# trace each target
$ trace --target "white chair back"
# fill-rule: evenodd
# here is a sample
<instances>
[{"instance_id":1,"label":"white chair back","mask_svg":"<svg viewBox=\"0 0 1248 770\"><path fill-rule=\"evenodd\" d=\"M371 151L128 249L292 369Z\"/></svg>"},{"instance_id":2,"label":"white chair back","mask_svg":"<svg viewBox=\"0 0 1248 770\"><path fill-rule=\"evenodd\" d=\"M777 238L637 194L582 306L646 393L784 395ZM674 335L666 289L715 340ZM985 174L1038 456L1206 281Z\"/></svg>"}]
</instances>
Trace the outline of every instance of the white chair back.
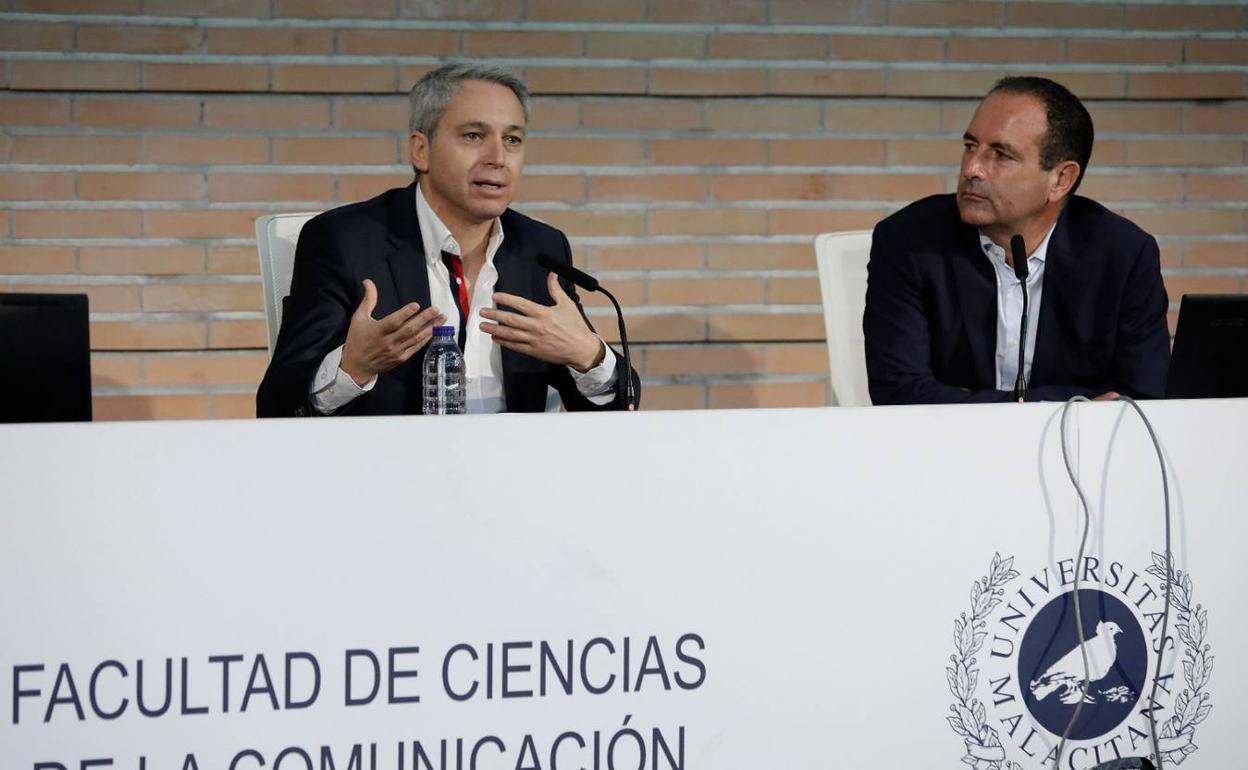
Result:
<instances>
[{"instance_id":1,"label":"white chair back","mask_svg":"<svg viewBox=\"0 0 1248 770\"><path fill-rule=\"evenodd\" d=\"M268 337L268 353L272 355L280 326L283 300L289 293L297 242L302 226L317 213L285 213L262 216L256 220L256 235L263 289Z\"/></svg>"},{"instance_id":2,"label":"white chair back","mask_svg":"<svg viewBox=\"0 0 1248 770\"><path fill-rule=\"evenodd\" d=\"M867 265L871 243L871 230L820 234L815 241L815 245L822 297L829 359L830 380L835 404L841 406L866 406L871 404L868 392L862 323L867 281Z\"/></svg>"}]
</instances>

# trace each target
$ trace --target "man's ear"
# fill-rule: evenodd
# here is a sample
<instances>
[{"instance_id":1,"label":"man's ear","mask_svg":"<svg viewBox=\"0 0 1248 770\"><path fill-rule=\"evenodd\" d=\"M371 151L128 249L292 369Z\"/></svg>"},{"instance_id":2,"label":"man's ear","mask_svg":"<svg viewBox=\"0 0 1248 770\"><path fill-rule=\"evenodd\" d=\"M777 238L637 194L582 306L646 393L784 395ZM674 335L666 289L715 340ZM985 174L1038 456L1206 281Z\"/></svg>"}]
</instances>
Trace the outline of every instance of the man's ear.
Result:
<instances>
[{"instance_id":1,"label":"man's ear","mask_svg":"<svg viewBox=\"0 0 1248 770\"><path fill-rule=\"evenodd\" d=\"M1049 200L1054 202L1061 200L1067 196L1078 179L1081 170L1079 164L1071 159L1057 165L1053 172L1054 176L1049 195Z\"/></svg>"},{"instance_id":2,"label":"man's ear","mask_svg":"<svg viewBox=\"0 0 1248 770\"><path fill-rule=\"evenodd\" d=\"M429 167L430 142L423 132L415 131L410 134L410 154L412 166L419 172L423 174L428 173Z\"/></svg>"}]
</instances>

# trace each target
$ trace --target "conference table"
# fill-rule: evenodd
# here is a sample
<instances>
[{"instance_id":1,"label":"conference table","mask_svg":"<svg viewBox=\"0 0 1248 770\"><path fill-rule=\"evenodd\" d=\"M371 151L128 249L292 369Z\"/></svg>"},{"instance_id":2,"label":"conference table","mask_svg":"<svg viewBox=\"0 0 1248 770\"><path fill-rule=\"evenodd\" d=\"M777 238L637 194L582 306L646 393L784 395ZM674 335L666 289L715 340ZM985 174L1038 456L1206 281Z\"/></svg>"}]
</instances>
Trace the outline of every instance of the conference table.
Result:
<instances>
[{"instance_id":1,"label":"conference table","mask_svg":"<svg viewBox=\"0 0 1248 770\"><path fill-rule=\"evenodd\" d=\"M1167 768L1244 768L1245 615L1248 400L1142 402L1159 440L1166 478L1143 420L1125 403L999 405L0 426L0 767L36 770L293 770L754 768L901 767L1040 770L1070 727L1060 766L1074 769L1153 750L1149 713Z\"/></svg>"}]
</instances>

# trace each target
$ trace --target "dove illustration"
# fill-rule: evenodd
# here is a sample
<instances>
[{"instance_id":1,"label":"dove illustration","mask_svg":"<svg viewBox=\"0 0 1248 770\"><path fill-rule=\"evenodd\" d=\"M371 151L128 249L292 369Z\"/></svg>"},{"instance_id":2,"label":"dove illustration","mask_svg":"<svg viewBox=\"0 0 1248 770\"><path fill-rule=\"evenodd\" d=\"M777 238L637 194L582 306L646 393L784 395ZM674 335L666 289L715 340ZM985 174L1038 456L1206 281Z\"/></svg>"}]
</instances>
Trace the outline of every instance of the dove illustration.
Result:
<instances>
[{"instance_id":1,"label":"dove illustration","mask_svg":"<svg viewBox=\"0 0 1248 770\"><path fill-rule=\"evenodd\" d=\"M1055 691L1063 704L1074 705L1081 699L1086 703L1094 702L1085 691L1083 659L1083 650L1088 652L1088 681L1094 683L1105 677L1113 667L1117 656L1116 636L1123 631L1114 621L1098 623L1095 636L1069 651L1047 669L1044 674L1030 683L1030 690L1037 701L1043 700ZM1093 650L1106 651L1109 655L1093 654Z\"/></svg>"}]
</instances>

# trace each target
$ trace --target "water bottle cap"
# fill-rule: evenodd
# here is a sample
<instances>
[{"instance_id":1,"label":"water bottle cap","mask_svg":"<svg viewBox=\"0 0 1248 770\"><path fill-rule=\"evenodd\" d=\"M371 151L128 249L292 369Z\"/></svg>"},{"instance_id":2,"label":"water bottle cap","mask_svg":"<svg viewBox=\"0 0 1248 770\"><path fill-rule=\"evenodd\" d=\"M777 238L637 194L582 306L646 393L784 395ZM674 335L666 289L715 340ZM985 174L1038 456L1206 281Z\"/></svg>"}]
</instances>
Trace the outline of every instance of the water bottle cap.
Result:
<instances>
[{"instance_id":1,"label":"water bottle cap","mask_svg":"<svg viewBox=\"0 0 1248 770\"><path fill-rule=\"evenodd\" d=\"M455 327L451 326L435 326L433 333L435 337L455 337Z\"/></svg>"}]
</instances>

